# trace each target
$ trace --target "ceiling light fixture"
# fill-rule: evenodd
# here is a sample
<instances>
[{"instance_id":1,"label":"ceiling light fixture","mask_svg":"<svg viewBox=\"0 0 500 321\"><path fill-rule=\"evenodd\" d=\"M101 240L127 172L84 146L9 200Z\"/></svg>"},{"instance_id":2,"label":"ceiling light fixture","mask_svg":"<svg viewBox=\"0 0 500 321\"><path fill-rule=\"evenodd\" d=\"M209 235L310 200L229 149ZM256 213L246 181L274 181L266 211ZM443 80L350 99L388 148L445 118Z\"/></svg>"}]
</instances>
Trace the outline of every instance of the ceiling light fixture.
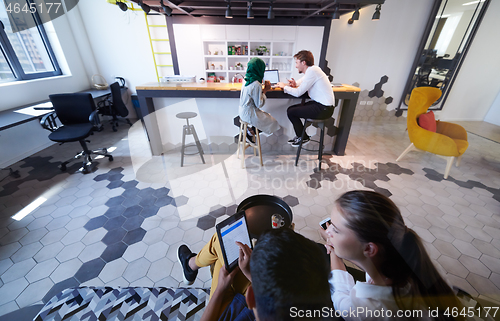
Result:
<instances>
[{"instance_id":1,"label":"ceiling light fixture","mask_svg":"<svg viewBox=\"0 0 500 321\"><path fill-rule=\"evenodd\" d=\"M334 12L332 16L332 19L340 19L339 5L338 4L335 8Z\"/></svg>"},{"instance_id":2,"label":"ceiling light fixture","mask_svg":"<svg viewBox=\"0 0 500 321\"><path fill-rule=\"evenodd\" d=\"M225 14L225 18L233 18L233 15L230 3L230 0L228 0L228 2Z\"/></svg>"},{"instance_id":3,"label":"ceiling light fixture","mask_svg":"<svg viewBox=\"0 0 500 321\"><path fill-rule=\"evenodd\" d=\"M123 12L124 10L124 12L128 10L128 5L127 7L126 3L120 1L120 2L117 1L116 3Z\"/></svg>"},{"instance_id":4,"label":"ceiling light fixture","mask_svg":"<svg viewBox=\"0 0 500 321\"><path fill-rule=\"evenodd\" d=\"M275 17L273 9L273 4L272 0L270 2L270 4L269 9L267 17L269 19L274 19Z\"/></svg>"},{"instance_id":5,"label":"ceiling light fixture","mask_svg":"<svg viewBox=\"0 0 500 321\"><path fill-rule=\"evenodd\" d=\"M172 12L172 9L164 4L163 1L164 0L160 0L161 8L163 9L163 13L168 16L171 16Z\"/></svg>"},{"instance_id":6,"label":"ceiling light fixture","mask_svg":"<svg viewBox=\"0 0 500 321\"><path fill-rule=\"evenodd\" d=\"M376 9L372 17L372 20L379 20L380 18L380 14L381 6L379 3L376 7Z\"/></svg>"},{"instance_id":7,"label":"ceiling light fixture","mask_svg":"<svg viewBox=\"0 0 500 321\"><path fill-rule=\"evenodd\" d=\"M150 12L151 8L146 4L144 4L142 0L139 0L139 5L140 5L142 9L146 14Z\"/></svg>"},{"instance_id":8,"label":"ceiling light fixture","mask_svg":"<svg viewBox=\"0 0 500 321\"><path fill-rule=\"evenodd\" d=\"M356 9L353 14L351 18L353 20L359 20L360 13L359 12L359 7L357 6L356 5Z\"/></svg>"},{"instance_id":9,"label":"ceiling light fixture","mask_svg":"<svg viewBox=\"0 0 500 321\"><path fill-rule=\"evenodd\" d=\"M247 19L254 19L254 15L252 7L252 2L250 1L249 3L248 1L247 17Z\"/></svg>"}]
</instances>

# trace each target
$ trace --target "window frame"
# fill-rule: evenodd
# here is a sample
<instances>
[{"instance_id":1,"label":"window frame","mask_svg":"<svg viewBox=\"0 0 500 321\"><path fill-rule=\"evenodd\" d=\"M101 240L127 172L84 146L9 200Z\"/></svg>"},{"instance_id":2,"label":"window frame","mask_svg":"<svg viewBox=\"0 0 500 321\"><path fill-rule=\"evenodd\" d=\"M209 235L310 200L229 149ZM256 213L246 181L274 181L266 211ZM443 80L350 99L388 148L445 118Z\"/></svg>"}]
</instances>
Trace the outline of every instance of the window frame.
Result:
<instances>
[{"instance_id":1,"label":"window frame","mask_svg":"<svg viewBox=\"0 0 500 321\"><path fill-rule=\"evenodd\" d=\"M6 32L4 23L0 19L0 43L4 50L2 50L15 78L11 81L6 81L5 83L15 82L15 81L39 79L62 75L62 72L57 60L42 22L37 12L31 13L35 21L36 27L38 32L44 45L44 47L52 63L53 71L25 73ZM26 0L28 5L35 2L32 0Z\"/></svg>"}]
</instances>

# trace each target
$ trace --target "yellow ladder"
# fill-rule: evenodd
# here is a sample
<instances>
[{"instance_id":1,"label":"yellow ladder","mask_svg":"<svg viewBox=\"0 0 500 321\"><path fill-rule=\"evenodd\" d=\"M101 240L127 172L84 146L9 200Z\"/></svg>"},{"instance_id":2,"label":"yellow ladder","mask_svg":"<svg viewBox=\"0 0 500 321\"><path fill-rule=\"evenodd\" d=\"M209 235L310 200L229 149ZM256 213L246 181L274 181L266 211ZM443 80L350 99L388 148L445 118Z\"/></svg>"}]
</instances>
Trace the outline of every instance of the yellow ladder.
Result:
<instances>
[{"instance_id":1,"label":"yellow ladder","mask_svg":"<svg viewBox=\"0 0 500 321\"><path fill-rule=\"evenodd\" d=\"M170 48L170 43L168 37L168 31L165 17L160 14L145 14L146 23L156 72L158 83L163 76L174 75L173 65Z\"/></svg>"},{"instance_id":2,"label":"yellow ladder","mask_svg":"<svg viewBox=\"0 0 500 321\"><path fill-rule=\"evenodd\" d=\"M170 48L170 43L168 37L168 31L165 17L160 14L149 14L144 13L148 32L156 74L158 83L163 76L174 75L173 65ZM126 3L128 7L128 10L135 11L142 11L141 6L134 6L134 2L123 0L119 1ZM116 5L117 0L106 0L108 3Z\"/></svg>"}]
</instances>

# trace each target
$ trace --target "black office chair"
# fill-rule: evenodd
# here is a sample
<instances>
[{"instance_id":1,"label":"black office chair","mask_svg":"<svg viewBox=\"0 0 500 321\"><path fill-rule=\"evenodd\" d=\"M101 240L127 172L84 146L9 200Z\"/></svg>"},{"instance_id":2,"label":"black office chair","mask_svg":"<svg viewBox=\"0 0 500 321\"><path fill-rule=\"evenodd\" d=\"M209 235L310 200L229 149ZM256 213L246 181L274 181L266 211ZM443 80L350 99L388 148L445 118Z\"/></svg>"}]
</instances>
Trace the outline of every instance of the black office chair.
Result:
<instances>
[{"instance_id":1,"label":"black office chair","mask_svg":"<svg viewBox=\"0 0 500 321\"><path fill-rule=\"evenodd\" d=\"M113 131L117 132L118 123L119 121L127 123L132 126L131 122L125 117L128 116L129 112L127 108L122 99L120 85L116 82L110 85L111 93L111 99L107 99L103 100L98 103L98 110L100 115L107 116L112 116L112 119L109 121L112 126ZM125 118L123 119L118 119L118 116Z\"/></svg>"},{"instance_id":2,"label":"black office chair","mask_svg":"<svg viewBox=\"0 0 500 321\"><path fill-rule=\"evenodd\" d=\"M83 156L83 173L89 173L95 163L92 163L91 154L101 155L108 157L109 161L113 161L113 156L108 154L105 148L92 151L88 149L85 139L93 133L93 131L98 129L100 125L93 97L90 93L73 93L69 94L59 94L49 95L55 111L44 116L41 121L42 127L52 132L49 136L50 140L63 144L63 143L80 141L83 151L76 155L73 159L79 159ZM65 171L70 160L61 164L61 170ZM57 118L61 124L58 126Z\"/></svg>"}]
</instances>

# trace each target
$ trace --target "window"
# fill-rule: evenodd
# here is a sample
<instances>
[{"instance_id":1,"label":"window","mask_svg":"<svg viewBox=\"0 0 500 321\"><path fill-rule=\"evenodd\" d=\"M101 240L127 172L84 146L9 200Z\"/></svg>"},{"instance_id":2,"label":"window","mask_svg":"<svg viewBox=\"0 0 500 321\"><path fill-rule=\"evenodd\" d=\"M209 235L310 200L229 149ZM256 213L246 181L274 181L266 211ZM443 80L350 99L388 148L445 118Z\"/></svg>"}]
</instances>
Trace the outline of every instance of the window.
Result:
<instances>
[{"instance_id":1,"label":"window","mask_svg":"<svg viewBox=\"0 0 500 321\"><path fill-rule=\"evenodd\" d=\"M32 19L31 23L35 25L35 27L16 32L13 32L6 8L0 2L0 83L18 80L25 80L49 77L62 74L49 43L48 38L38 15L36 12L29 15L28 18ZM32 0L26 0L29 5Z\"/></svg>"}]
</instances>

